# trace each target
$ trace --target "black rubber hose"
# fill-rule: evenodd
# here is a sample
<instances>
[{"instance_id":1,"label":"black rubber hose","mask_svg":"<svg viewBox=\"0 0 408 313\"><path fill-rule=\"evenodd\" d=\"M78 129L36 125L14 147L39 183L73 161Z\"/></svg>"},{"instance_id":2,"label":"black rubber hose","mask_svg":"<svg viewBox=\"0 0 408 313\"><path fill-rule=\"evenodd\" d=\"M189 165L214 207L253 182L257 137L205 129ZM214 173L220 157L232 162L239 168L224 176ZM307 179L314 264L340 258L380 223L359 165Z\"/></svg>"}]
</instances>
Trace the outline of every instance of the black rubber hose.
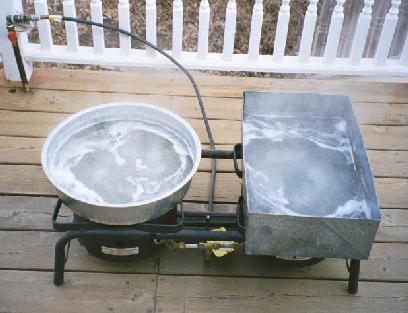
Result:
<instances>
[{"instance_id":1,"label":"black rubber hose","mask_svg":"<svg viewBox=\"0 0 408 313\"><path fill-rule=\"evenodd\" d=\"M179 68L189 79L194 89L200 108L201 113L205 126L211 149L215 151L215 144L208 120L205 109L204 104L200 92L196 82L192 76L187 69L183 66L174 58L166 52L138 35L134 34L130 32L109 24L105 24L73 17L62 16L62 21L69 21L87 25L100 27L106 29L118 32L126 35L142 43L163 55ZM212 159L211 171L211 175L209 197L209 211L213 211L214 209L215 183L216 179L216 159Z\"/></svg>"}]
</instances>

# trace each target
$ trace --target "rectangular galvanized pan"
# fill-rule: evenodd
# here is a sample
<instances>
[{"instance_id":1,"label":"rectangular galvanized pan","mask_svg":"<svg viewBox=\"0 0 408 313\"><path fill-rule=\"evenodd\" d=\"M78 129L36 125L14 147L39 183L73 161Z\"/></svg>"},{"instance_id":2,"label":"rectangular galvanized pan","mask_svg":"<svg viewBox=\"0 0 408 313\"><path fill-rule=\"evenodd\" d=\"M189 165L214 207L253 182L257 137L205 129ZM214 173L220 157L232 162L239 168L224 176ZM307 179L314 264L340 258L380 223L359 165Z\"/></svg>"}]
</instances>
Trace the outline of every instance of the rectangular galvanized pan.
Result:
<instances>
[{"instance_id":1,"label":"rectangular galvanized pan","mask_svg":"<svg viewBox=\"0 0 408 313\"><path fill-rule=\"evenodd\" d=\"M260 92L246 92L244 96L243 125L244 204L246 227L245 254L283 256L304 256L330 258L367 259L369 255L381 218L374 186L373 178L362 137L348 97L327 95ZM305 195L299 191L299 197L295 197L298 188L303 185L303 180L309 179L307 171L313 166L315 172L319 172L319 163L323 167L336 166L335 142L330 142L330 135L340 130L344 132L345 138L335 139L348 142L350 158L353 162L354 172L351 181L345 180L342 172L330 174L335 177L316 176L331 183L319 190L319 194ZM293 171L284 160L276 159L277 146L287 149L281 133L285 132L297 140L297 133L305 133L322 146L328 145L327 158L323 155L312 165L305 164L304 173L301 167L296 177L287 177ZM336 203L348 195L333 193L333 188L344 189L352 196L348 204L364 203L364 211L357 206L354 212L346 206L347 211L336 209ZM297 160L297 167L303 158L308 159L307 153L314 153L312 149L298 150L294 144L287 158ZM286 183L285 188L274 190L280 181L294 181L292 189ZM262 145L254 145L253 138L264 140ZM328 194L333 196L333 202L327 199ZM285 194L290 194L292 198L285 198Z\"/></svg>"}]
</instances>

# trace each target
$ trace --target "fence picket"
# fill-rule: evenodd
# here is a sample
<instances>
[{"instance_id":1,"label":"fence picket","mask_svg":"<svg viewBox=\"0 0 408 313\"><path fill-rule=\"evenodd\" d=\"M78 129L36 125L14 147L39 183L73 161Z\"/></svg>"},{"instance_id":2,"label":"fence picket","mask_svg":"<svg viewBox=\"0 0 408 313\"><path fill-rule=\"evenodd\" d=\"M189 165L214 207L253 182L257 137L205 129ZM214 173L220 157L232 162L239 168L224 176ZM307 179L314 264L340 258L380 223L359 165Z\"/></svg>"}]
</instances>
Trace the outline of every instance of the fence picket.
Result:
<instances>
[{"instance_id":1,"label":"fence picket","mask_svg":"<svg viewBox=\"0 0 408 313\"><path fill-rule=\"evenodd\" d=\"M258 59L261 36L262 25L263 21L263 5L262 0L255 0L251 21L251 25L249 42L248 55L249 60L254 61Z\"/></svg>"},{"instance_id":2,"label":"fence picket","mask_svg":"<svg viewBox=\"0 0 408 313\"><path fill-rule=\"evenodd\" d=\"M104 33L103 28L92 26L92 35L93 39L94 51L97 54L103 54L105 48ZM92 0L90 4L91 19L96 22L103 23L103 19L102 2L101 0Z\"/></svg>"},{"instance_id":3,"label":"fence picket","mask_svg":"<svg viewBox=\"0 0 408 313\"><path fill-rule=\"evenodd\" d=\"M274 61L282 61L284 56L285 49L289 22L290 16L290 0L282 0L282 4L279 11L278 15L278 19L275 40L274 44L273 57Z\"/></svg>"},{"instance_id":4,"label":"fence picket","mask_svg":"<svg viewBox=\"0 0 408 313\"><path fill-rule=\"evenodd\" d=\"M324 64L331 64L335 62L335 60L339 43L340 35L344 18L344 10L343 6L346 0L337 0L337 2L332 15L325 50L323 60Z\"/></svg>"},{"instance_id":5,"label":"fence picket","mask_svg":"<svg viewBox=\"0 0 408 313\"><path fill-rule=\"evenodd\" d=\"M74 22L65 22L66 35L67 39L67 48L68 52L74 52L74 53L78 52L79 45L78 32L77 24ZM64 0L63 3L63 12L65 16L76 17L76 13L75 4L74 0Z\"/></svg>"},{"instance_id":6,"label":"fence picket","mask_svg":"<svg viewBox=\"0 0 408 313\"><path fill-rule=\"evenodd\" d=\"M311 52L311 48L316 25L317 13L317 0L310 0L305 16L304 23L299 51L299 62L304 63L308 63Z\"/></svg>"},{"instance_id":7,"label":"fence picket","mask_svg":"<svg viewBox=\"0 0 408 313\"><path fill-rule=\"evenodd\" d=\"M40 39L41 49L46 50L51 50L53 45L53 40L51 32L51 28L50 21L46 20L43 20L38 22L39 39ZM35 13L37 15L48 15L48 9L47 0L36 0L34 1Z\"/></svg>"},{"instance_id":8,"label":"fence picket","mask_svg":"<svg viewBox=\"0 0 408 313\"><path fill-rule=\"evenodd\" d=\"M181 57L183 40L183 4L182 0L174 0L173 3L173 32L172 43L173 55L176 59Z\"/></svg>"},{"instance_id":9,"label":"fence picket","mask_svg":"<svg viewBox=\"0 0 408 313\"><path fill-rule=\"evenodd\" d=\"M209 25L210 9L209 5L208 0L201 0L200 4L199 13L199 23L198 46L198 58L203 59L207 58L208 50L208 39Z\"/></svg>"},{"instance_id":10,"label":"fence picket","mask_svg":"<svg viewBox=\"0 0 408 313\"><path fill-rule=\"evenodd\" d=\"M345 0L336 0L332 16L327 16L328 34L323 56L312 56L312 47L315 43L317 28L317 12L318 0L309 0L304 20L298 56L285 55L285 49L288 33L288 25L290 21L290 12L294 1L282 0L279 10L275 41L272 54L261 55L260 48L263 20L263 0L253 0L249 45L247 54L234 53L234 44L237 28L239 3L235 0L226 1L223 49L222 53L209 53L209 37L210 9L209 0L200 0L198 23L198 45L197 52L183 51L183 17L185 2L181 0L173 0L172 55L188 68L209 70L266 72L279 73L302 73L360 75L408 75L408 38L404 38L399 30L405 25L405 9L401 4L402 0L391 0L391 7L388 12L381 11L385 17L382 29L378 30L379 38L378 48L372 60L371 55L363 57L375 11L374 0L361 0L363 4L361 12L352 11L350 16L345 16L344 7ZM40 44L28 42L27 32L19 32L18 37L28 76L30 76L32 62L55 62L73 64L92 64L112 66L172 66L164 58L154 57L156 52L152 48L142 49L131 49L131 38L125 35L119 34L120 48L106 48L103 29L92 27L93 47L80 46L77 26L76 22L65 22L67 45L53 43L49 21L39 21L39 30ZM19 79L14 57L5 33L5 20L3 17L2 29L3 39L0 38L0 52L6 78ZM156 0L146 0L146 39L157 45L157 13ZM129 0L118 0L118 16L120 28L131 31ZM0 17L11 13L22 12L22 0L0 1ZM103 22L103 0L89 0L91 20ZM63 0L63 15L76 17L75 0ZM43 15L48 13L47 0L31 0L34 4L36 14ZM350 37L353 38L349 57L337 57L348 42ZM356 20L356 28L352 30L342 25L351 19ZM393 58L401 48L402 52L398 59ZM132 57L118 58L119 54ZM323 2L330 5L334 0ZM356 7L355 3L350 3L351 7ZM347 32L354 31L354 36ZM381 8L382 2L378 0Z\"/></svg>"},{"instance_id":11,"label":"fence picket","mask_svg":"<svg viewBox=\"0 0 408 313\"><path fill-rule=\"evenodd\" d=\"M131 29L130 23L129 2L128 0L119 0L118 8L119 26L122 30L130 31ZM119 34L119 38L120 52L123 56L129 55L131 48L131 38L128 36L123 34Z\"/></svg>"},{"instance_id":12,"label":"fence picket","mask_svg":"<svg viewBox=\"0 0 408 313\"><path fill-rule=\"evenodd\" d=\"M399 0L391 0L391 7L385 18L385 19L375 55L375 64L381 66L386 64L387 59L398 20L399 7L402 1Z\"/></svg>"},{"instance_id":13,"label":"fence picket","mask_svg":"<svg viewBox=\"0 0 408 313\"><path fill-rule=\"evenodd\" d=\"M364 6L358 20L355 33L353 40L350 56L349 63L353 65L356 65L360 63L363 54L364 48L366 41L369 28L371 22L372 6L375 0L364 0Z\"/></svg>"},{"instance_id":14,"label":"fence picket","mask_svg":"<svg viewBox=\"0 0 408 313\"><path fill-rule=\"evenodd\" d=\"M156 45L157 44L156 23L157 17L156 4L156 0L146 0L146 39L151 43ZM147 55L152 57L155 56L155 51L147 46Z\"/></svg>"},{"instance_id":15,"label":"fence picket","mask_svg":"<svg viewBox=\"0 0 408 313\"><path fill-rule=\"evenodd\" d=\"M407 33L405 41L401 55L400 60L400 64L403 65L408 65L408 35Z\"/></svg>"},{"instance_id":16,"label":"fence picket","mask_svg":"<svg viewBox=\"0 0 408 313\"><path fill-rule=\"evenodd\" d=\"M234 45L236 29L236 17L237 13L236 6L236 0L229 0L227 5L226 12L225 27L224 32L223 55L223 59L227 61L231 60L234 50Z\"/></svg>"}]
</instances>

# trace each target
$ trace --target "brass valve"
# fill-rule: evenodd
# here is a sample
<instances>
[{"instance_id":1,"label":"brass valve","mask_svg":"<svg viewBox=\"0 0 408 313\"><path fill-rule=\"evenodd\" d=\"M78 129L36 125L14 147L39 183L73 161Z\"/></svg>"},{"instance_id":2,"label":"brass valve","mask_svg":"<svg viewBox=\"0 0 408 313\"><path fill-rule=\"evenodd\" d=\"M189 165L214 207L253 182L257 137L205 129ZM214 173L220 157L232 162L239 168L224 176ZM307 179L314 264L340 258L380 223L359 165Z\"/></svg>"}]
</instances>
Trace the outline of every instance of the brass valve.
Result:
<instances>
[{"instance_id":1,"label":"brass valve","mask_svg":"<svg viewBox=\"0 0 408 313\"><path fill-rule=\"evenodd\" d=\"M201 242L197 244L191 244L183 242L177 242L174 240L161 240L156 242L156 244L162 244L171 250L180 249L200 249L203 253L205 261L208 262L213 255L217 257L222 257L232 252L241 251L243 245L239 243L235 242L219 241L213 241Z\"/></svg>"}]
</instances>

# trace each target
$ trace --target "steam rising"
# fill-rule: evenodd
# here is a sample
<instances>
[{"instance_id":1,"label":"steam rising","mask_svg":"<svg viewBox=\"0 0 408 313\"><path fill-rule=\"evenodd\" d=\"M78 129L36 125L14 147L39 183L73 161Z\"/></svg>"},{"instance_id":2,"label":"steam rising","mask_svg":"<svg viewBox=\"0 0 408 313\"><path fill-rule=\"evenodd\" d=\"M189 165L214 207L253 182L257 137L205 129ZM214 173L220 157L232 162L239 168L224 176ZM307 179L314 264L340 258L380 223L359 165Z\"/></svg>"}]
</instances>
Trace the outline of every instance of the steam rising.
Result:
<instances>
[{"instance_id":1,"label":"steam rising","mask_svg":"<svg viewBox=\"0 0 408 313\"><path fill-rule=\"evenodd\" d=\"M319 118L315 117L303 118L279 117L253 114L247 117L245 126L246 131L245 142L247 153L245 167L247 177L248 187L254 196L249 199L250 203L253 207L264 208L265 213L294 215L301 216L315 216L361 218L369 218L371 215L364 196L364 187L357 172L345 121L338 118Z\"/></svg>"},{"instance_id":2,"label":"steam rising","mask_svg":"<svg viewBox=\"0 0 408 313\"><path fill-rule=\"evenodd\" d=\"M160 126L132 120L133 121L115 121L98 123L79 130L64 142L60 143L50 168L52 175L61 183L62 187L81 200L103 204L123 204L139 202L159 197L182 182L193 166L192 152L184 141L170 131Z\"/></svg>"}]
</instances>

